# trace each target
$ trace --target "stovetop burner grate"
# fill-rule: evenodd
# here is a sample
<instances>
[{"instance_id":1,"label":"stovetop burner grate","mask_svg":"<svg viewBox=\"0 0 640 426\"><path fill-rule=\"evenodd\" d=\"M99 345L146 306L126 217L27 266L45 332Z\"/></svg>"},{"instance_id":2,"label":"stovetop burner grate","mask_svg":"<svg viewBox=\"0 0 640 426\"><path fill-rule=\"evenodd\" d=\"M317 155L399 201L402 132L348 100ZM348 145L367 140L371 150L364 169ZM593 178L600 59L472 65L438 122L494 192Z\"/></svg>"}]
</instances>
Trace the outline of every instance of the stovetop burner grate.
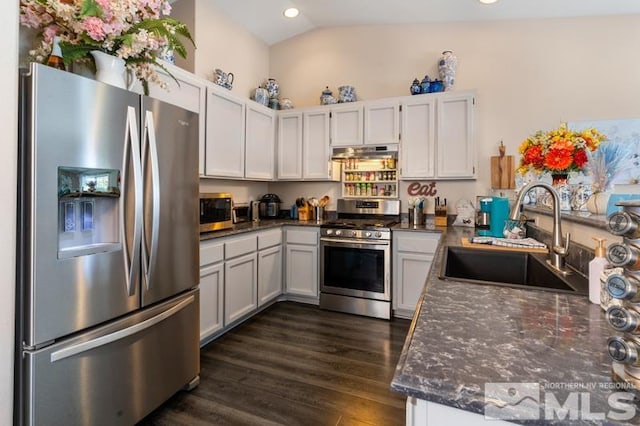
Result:
<instances>
[{"instance_id":1,"label":"stovetop burner grate","mask_svg":"<svg viewBox=\"0 0 640 426\"><path fill-rule=\"evenodd\" d=\"M338 219L333 221L326 222L320 226L323 228L346 229L353 229L357 230L362 229L368 230L372 229L379 230L385 230L390 228L394 225L398 223L397 220L391 220L387 219L383 220L374 220L370 219L356 220L352 219L342 220Z\"/></svg>"}]
</instances>

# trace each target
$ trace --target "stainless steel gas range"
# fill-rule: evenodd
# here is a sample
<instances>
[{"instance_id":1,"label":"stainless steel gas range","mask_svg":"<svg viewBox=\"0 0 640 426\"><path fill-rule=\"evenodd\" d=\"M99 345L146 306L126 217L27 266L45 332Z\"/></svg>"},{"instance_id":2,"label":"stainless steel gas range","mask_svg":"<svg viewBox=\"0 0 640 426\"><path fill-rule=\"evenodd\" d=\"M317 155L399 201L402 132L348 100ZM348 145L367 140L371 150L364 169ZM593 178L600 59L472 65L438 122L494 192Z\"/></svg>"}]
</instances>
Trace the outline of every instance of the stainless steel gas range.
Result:
<instances>
[{"instance_id":1,"label":"stainless steel gas range","mask_svg":"<svg viewBox=\"0 0 640 426\"><path fill-rule=\"evenodd\" d=\"M391 318L391 227L400 221L400 200L372 200L339 199L337 209L338 219L321 225L320 252L320 308L386 319Z\"/></svg>"}]
</instances>

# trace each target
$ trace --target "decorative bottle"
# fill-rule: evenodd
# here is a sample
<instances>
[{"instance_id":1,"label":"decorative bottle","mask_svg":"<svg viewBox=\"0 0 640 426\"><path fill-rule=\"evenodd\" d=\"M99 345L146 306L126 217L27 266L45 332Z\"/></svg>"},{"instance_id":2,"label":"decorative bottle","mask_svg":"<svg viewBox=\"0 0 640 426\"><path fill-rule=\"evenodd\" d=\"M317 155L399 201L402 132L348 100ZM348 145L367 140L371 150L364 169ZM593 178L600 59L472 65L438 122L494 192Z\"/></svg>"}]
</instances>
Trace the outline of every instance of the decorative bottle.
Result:
<instances>
[{"instance_id":1,"label":"decorative bottle","mask_svg":"<svg viewBox=\"0 0 640 426\"><path fill-rule=\"evenodd\" d=\"M57 35L53 38L52 49L51 53L49 56L47 61L47 65L60 70L66 70L62 56L60 45L59 46L60 39Z\"/></svg>"},{"instance_id":2,"label":"decorative bottle","mask_svg":"<svg viewBox=\"0 0 640 426\"><path fill-rule=\"evenodd\" d=\"M443 55L439 61L438 66L440 78L442 81L444 86L444 90L447 91L453 90L453 85L454 85L457 66L457 58L451 50L446 50L441 54Z\"/></svg>"}]
</instances>

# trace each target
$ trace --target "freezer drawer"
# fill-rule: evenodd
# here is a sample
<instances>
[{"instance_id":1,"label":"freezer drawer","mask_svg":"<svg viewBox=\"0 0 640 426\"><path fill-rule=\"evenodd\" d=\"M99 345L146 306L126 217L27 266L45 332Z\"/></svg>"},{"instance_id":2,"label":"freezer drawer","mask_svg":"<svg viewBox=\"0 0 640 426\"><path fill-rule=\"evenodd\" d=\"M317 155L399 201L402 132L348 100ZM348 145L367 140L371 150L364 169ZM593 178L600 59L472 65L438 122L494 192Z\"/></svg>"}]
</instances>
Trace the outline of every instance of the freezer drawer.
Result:
<instances>
[{"instance_id":1,"label":"freezer drawer","mask_svg":"<svg viewBox=\"0 0 640 426\"><path fill-rule=\"evenodd\" d=\"M118 321L40 350L25 353L24 359L26 376L24 395L24 425L133 425L199 375L199 290L196 289L162 304L137 313Z\"/></svg>"}]
</instances>

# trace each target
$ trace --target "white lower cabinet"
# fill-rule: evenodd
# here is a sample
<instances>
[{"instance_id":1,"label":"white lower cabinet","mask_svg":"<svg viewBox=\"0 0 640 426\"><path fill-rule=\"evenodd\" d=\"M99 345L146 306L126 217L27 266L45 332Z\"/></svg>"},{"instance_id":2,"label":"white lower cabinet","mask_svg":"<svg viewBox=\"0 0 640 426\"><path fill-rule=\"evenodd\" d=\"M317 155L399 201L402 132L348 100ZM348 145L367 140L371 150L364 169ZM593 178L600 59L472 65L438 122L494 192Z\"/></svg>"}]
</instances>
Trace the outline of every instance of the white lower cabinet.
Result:
<instances>
[{"instance_id":1,"label":"white lower cabinet","mask_svg":"<svg viewBox=\"0 0 640 426\"><path fill-rule=\"evenodd\" d=\"M258 235L258 307L261 307L275 299L282 294L283 283L282 264L283 266L282 247L282 231L279 227L278 229L261 232Z\"/></svg>"},{"instance_id":2,"label":"white lower cabinet","mask_svg":"<svg viewBox=\"0 0 640 426\"><path fill-rule=\"evenodd\" d=\"M318 303L319 279L319 253L318 249L319 239L319 228L315 227L294 227L285 227L286 256L285 259L285 290L287 295L294 296L292 299L303 302Z\"/></svg>"},{"instance_id":3,"label":"white lower cabinet","mask_svg":"<svg viewBox=\"0 0 640 426\"><path fill-rule=\"evenodd\" d=\"M412 318L419 298L424 286L440 237L440 233L431 233L412 231L393 231L393 285L392 306L395 317Z\"/></svg>"},{"instance_id":4,"label":"white lower cabinet","mask_svg":"<svg viewBox=\"0 0 640 426\"><path fill-rule=\"evenodd\" d=\"M200 242L200 344L204 345L230 327L251 316L260 307L265 306L283 293L283 263L282 228L254 232Z\"/></svg>"},{"instance_id":5,"label":"white lower cabinet","mask_svg":"<svg viewBox=\"0 0 640 426\"><path fill-rule=\"evenodd\" d=\"M257 255L255 252L231 260L225 261L225 283L224 310L225 326L253 311L257 308Z\"/></svg>"},{"instance_id":6,"label":"white lower cabinet","mask_svg":"<svg viewBox=\"0 0 640 426\"><path fill-rule=\"evenodd\" d=\"M258 308L273 300L282 294L282 247L280 246L260 251L258 255Z\"/></svg>"},{"instance_id":7,"label":"white lower cabinet","mask_svg":"<svg viewBox=\"0 0 640 426\"><path fill-rule=\"evenodd\" d=\"M223 329L224 325L223 319L224 305L224 243L218 240L202 241L200 247L200 340L201 344L205 343L213 335Z\"/></svg>"}]
</instances>

